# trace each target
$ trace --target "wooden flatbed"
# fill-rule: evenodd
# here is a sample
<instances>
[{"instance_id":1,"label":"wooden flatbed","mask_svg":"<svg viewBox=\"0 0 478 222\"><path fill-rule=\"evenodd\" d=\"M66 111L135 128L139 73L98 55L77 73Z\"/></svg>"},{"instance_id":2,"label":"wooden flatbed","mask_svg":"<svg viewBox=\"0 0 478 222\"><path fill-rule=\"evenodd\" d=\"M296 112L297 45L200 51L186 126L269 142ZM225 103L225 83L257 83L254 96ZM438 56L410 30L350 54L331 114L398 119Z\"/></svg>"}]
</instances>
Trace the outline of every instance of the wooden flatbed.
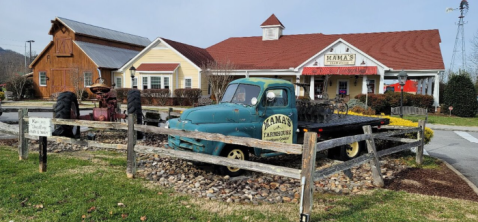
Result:
<instances>
[{"instance_id":1,"label":"wooden flatbed","mask_svg":"<svg viewBox=\"0 0 478 222\"><path fill-rule=\"evenodd\" d=\"M385 118L368 117L364 116L347 115L340 117L335 114L330 117L328 121L323 123L317 123L302 121L298 121L298 127L302 133L305 129L311 132L329 133L338 132L343 132L344 134L348 134L345 132L355 131L359 130L362 131L362 126L368 125L373 126L389 125L389 119Z\"/></svg>"}]
</instances>

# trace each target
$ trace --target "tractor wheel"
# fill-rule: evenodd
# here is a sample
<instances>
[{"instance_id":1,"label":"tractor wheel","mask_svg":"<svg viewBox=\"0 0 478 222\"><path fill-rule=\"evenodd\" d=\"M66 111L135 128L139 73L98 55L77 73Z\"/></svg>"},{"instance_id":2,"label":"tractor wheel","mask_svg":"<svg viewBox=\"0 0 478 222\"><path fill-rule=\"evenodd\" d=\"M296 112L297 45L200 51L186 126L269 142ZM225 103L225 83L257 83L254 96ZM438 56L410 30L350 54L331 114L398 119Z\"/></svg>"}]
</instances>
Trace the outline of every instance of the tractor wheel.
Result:
<instances>
[{"instance_id":1,"label":"tractor wheel","mask_svg":"<svg viewBox=\"0 0 478 222\"><path fill-rule=\"evenodd\" d=\"M225 147L221 153L221 156L233 159L246 160L250 159L249 158L249 154L247 149L239 147L240 146L228 146L230 147ZM234 177L242 175L245 171L244 169L237 168L233 167L225 166L220 165L219 168L220 172L225 175L230 175L228 176Z\"/></svg>"},{"instance_id":2,"label":"tractor wheel","mask_svg":"<svg viewBox=\"0 0 478 222\"><path fill-rule=\"evenodd\" d=\"M65 119L78 119L80 115L78 103L77 98L75 94L71 92L62 92L58 97L56 105L54 107L54 118ZM74 138L78 138L80 135L80 126L60 125L55 125L55 129L52 134L56 136L62 136Z\"/></svg>"},{"instance_id":3,"label":"tractor wheel","mask_svg":"<svg viewBox=\"0 0 478 222\"><path fill-rule=\"evenodd\" d=\"M143 116L142 109L140 92L137 90L129 90L127 94L127 110L128 114L136 114L137 116L137 124L143 125ZM137 134L137 139L143 139L143 133L138 131Z\"/></svg>"}]
</instances>

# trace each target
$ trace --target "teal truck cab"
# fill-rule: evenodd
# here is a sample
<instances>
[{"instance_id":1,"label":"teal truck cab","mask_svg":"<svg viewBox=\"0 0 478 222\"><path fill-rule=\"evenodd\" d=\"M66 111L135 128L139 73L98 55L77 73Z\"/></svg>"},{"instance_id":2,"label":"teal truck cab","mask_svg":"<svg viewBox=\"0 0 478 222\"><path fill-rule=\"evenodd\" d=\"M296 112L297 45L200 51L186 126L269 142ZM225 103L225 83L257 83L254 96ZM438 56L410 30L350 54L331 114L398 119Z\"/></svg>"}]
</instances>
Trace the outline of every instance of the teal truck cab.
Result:
<instances>
[{"instance_id":1,"label":"teal truck cab","mask_svg":"<svg viewBox=\"0 0 478 222\"><path fill-rule=\"evenodd\" d=\"M362 117L347 115L347 117L322 123L299 121L296 105L295 85L286 80L267 78L244 78L230 82L222 99L218 104L187 109L176 119L169 120L166 127L179 130L215 133L232 136L246 137L286 143L302 143L304 132L319 132L317 139L321 140L361 133L362 125L370 125L374 126L388 124L388 119L382 119L366 117ZM248 159L249 154L265 157L284 154L263 149L246 147L218 142L169 135L168 146L178 150L184 150L237 159ZM337 153L349 153L353 151L353 155L346 155L345 159L356 157L364 144L357 144L343 148L337 148ZM232 176L241 175L242 169L227 167L220 167L221 172Z\"/></svg>"}]
</instances>

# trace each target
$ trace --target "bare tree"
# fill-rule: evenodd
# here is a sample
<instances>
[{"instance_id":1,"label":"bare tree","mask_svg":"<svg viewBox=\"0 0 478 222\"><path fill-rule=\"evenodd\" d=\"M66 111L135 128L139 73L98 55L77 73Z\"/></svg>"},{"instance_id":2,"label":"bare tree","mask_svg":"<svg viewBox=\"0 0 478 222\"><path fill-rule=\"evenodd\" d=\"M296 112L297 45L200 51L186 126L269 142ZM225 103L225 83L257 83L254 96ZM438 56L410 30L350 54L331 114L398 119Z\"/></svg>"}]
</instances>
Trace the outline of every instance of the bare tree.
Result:
<instances>
[{"instance_id":1,"label":"bare tree","mask_svg":"<svg viewBox=\"0 0 478 222\"><path fill-rule=\"evenodd\" d=\"M81 103L83 94L85 91L84 79L85 80L83 75L80 75L78 71L78 68L72 70L71 73L71 82L74 88L74 92L76 95L79 103Z\"/></svg>"},{"instance_id":2,"label":"bare tree","mask_svg":"<svg viewBox=\"0 0 478 222\"><path fill-rule=\"evenodd\" d=\"M231 72L235 69L235 65L228 60L224 61L209 61L201 66L202 71L206 78L217 101L220 102L224 94L227 86L233 79Z\"/></svg>"},{"instance_id":3,"label":"bare tree","mask_svg":"<svg viewBox=\"0 0 478 222\"><path fill-rule=\"evenodd\" d=\"M14 99L16 100L20 100L22 96L24 88L27 82L27 77L26 77L23 75L18 74L14 74L8 79L7 90L12 91Z\"/></svg>"}]
</instances>

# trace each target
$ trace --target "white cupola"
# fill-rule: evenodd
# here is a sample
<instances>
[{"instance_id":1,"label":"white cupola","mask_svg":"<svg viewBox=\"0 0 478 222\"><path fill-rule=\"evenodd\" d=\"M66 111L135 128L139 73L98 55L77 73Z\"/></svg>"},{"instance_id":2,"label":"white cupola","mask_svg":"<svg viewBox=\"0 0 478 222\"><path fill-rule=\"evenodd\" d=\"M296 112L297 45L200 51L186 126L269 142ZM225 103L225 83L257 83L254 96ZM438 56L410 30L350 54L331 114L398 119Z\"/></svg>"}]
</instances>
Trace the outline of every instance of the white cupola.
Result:
<instances>
[{"instance_id":1,"label":"white cupola","mask_svg":"<svg viewBox=\"0 0 478 222\"><path fill-rule=\"evenodd\" d=\"M262 28L263 32L262 39L263 41L268 40L277 40L281 37L282 33L282 30L286 28L282 25L282 24L274 14L272 14L266 21L262 23L260 27Z\"/></svg>"}]
</instances>

